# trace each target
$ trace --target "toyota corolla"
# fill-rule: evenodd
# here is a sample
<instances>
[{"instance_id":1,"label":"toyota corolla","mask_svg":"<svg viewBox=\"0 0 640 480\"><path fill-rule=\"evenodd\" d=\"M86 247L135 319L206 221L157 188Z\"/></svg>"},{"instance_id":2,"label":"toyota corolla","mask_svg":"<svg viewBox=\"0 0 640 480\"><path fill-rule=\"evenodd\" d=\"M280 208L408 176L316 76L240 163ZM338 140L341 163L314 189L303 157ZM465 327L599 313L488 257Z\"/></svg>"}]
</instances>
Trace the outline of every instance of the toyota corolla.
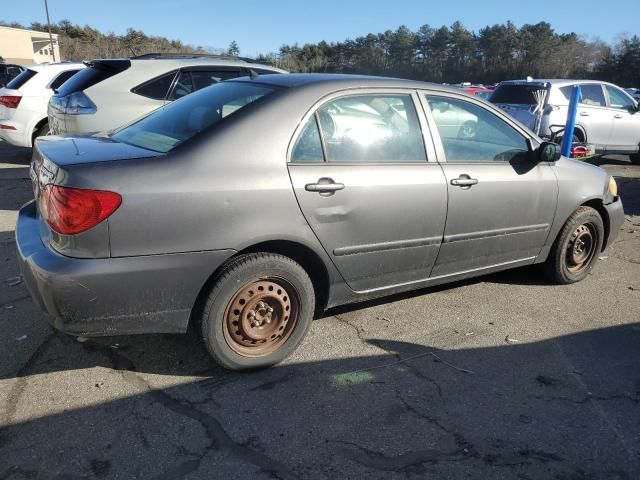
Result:
<instances>
[{"instance_id":1,"label":"toyota corolla","mask_svg":"<svg viewBox=\"0 0 640 480\"><path fill-rule=\"evenodd\" d=\"M314 318L330 307L527 265L541 264L555 283L573 283L586 277L623 222L623 212L615 181L602 169L559 156L558 145L544 142L500 110L457 89L413 81L354 76L292 74L230 80L196 92L104 137L43 137L36 142L31 169L35 200L21 208L16 233L20 266L32 296L55 327L73 335L100 335L185 332L192 323L212 356L226 368L243 369L267 366L281 361L299 345Z\"/></svg>"}]
</instances>

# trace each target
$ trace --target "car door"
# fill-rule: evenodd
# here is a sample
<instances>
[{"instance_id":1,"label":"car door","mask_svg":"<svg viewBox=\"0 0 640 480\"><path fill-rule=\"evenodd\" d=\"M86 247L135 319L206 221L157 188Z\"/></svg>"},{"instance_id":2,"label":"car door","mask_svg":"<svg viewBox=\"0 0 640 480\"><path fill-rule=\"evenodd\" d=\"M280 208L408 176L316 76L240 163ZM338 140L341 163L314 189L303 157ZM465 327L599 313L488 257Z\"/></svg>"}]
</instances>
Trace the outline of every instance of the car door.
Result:
<instances>
[{"instance_id":1,"label":"car door","mask_svg":"<svg viewBox=\"0 0 640 480\"><path fill-rule=\"evenodd\" d=\"M613 125L612 116L608 110L603 88L601 84L581 84L581 96L578 108L576 123L584 129L587 135L587 142L595 145L598 150L605 150L608 143Z\"/></svg>"},{"instance_id":2,"label":"car door","mask_svg":"<svg viewBox=\"0 0 640 480\"><path fill-rule=\"evenodd\" d=\"M476 101L452 94L424 93L425 106L438 153L446 177L449 199L444 239L431 277L438 277L499 266L532 263L546 241L555 213L558 189L556 177L549 164L537 164L530 159L529 146L526 134L511 122ZM449 126L440 129L440 117L432 113L433 108L442 108L442 102L450 103L449 107L462 111L457 131Z\"/></svg>"},{"instance_id":3,"label":"car door","mask_svg":"<svg viewBox=\"0 0 640 480\"><path fill-rule=\"evenodd\" d=\"M424 114L416 109L416 92L399 91L363 93L343 93L326 99L306 116L294 138L289 158L289 172L299 205L308 223L349 286L356 291L364 291L420 281L428 278L438 253L445 224L447 195L446 185L442 169L436 161L432 142L425 143L421 128L424 123Z\"/></svg>"},{"instance_id":4,"label":"car door","mask_svg":"<svg viewBox=\"0 0 640 480\"><path fill-rule=\"evenodd\" d=\"M613 151L626 151L637 150L640 143L640 112L638 112L635 101L628 95L619 88L609 85L605 85L607 96L609 111L613 119L613 126L608 143L608 150Z\"/></svg>"}]
</instances>

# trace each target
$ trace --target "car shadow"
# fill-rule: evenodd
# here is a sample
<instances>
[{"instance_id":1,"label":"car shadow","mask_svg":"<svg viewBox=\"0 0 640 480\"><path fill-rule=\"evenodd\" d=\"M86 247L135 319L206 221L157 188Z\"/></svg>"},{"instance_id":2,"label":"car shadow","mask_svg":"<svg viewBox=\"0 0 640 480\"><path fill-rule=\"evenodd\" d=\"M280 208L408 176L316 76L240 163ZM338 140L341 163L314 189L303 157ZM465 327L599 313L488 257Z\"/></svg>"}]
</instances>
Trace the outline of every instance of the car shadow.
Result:
<instances>
[{"instance_id":1,"label":"car shadow","mask_svg":"<svg viewBox=\"0 0 640 480\"><path fill-rule=\"evenodd\" d=\"M360 337L365 354L314 361L299 361L256 372L236 373L214 368L202 352L189 349L174 336L116 346L92 341L79 343L54 334L36 352L9 391L0 438L0 478L158 478L411 478L638 479L640 446L635 440L640 422L640 325L634 324L599 329L528 343L442 350L424 344ZM96 364L104 367L99 384L75 378L66 400L52 399L37 385L44 373L85 368ZM65 406L54 413L38 414L50 400ZM178 370L185 376L180 382L163 384L163 375L175 375ZM80 395L90 405L73 406Z\"/></svg>"}]
</instances>

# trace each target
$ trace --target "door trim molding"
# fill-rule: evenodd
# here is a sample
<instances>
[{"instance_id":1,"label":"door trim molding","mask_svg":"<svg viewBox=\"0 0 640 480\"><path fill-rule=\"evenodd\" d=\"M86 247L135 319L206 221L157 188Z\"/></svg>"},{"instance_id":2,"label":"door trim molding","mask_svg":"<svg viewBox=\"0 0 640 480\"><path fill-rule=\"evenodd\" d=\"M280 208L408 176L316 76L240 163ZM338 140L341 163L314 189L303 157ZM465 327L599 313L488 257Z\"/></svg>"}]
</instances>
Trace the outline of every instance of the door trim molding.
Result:
<instances>
[{"instance_id":1,"label":"door trim molding","mask_svg":"<svg viewBox=\"0 0 640 480\"><path fill-rule=\"evenodd\" d=\"M439 245L443 239L440 235L436 237L432 237L403 240L377 243L373 244L366 244L342 247L334 249L332 253L336 256L342 256L372 253L391 250L412 248L435 245Z\"/></svg>"},{"instance_id":2,"label":"door trim molding","mask_svg":"<svg viewBox=\"0 0 640 480\"><path fill-rule=\"evenodd\" d=\"M550 228L550 224L537 224L539 225L534 225L518 227L514 227L474 232L450 235L445 235L443 239L443 243L450 243L462 241L488 238L522 233L526 233L540 231L545 231Z\"/></svg>"}]
</instances>

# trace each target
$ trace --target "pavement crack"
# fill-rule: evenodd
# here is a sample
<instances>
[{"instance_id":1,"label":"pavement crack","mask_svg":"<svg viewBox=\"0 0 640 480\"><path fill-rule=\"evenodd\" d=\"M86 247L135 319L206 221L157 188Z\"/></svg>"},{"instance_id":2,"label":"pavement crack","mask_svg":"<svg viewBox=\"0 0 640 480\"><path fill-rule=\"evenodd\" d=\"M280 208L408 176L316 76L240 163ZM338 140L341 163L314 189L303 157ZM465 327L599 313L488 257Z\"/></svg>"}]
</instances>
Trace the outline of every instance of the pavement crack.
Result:
<instances>
[{"instance_id":1,"label":"pavement crack","mask_svg":"<svg viewBox=\"0 0 640 480\"><path fill-rule=\"evenodd\" d=\"M458 450L447 452L434 449L426 449L406 452L393 456L385 455L384 453L368 449L352 442L333 440L327 442L335 444L334 451L339 455L363 465L376 470L389 472L423 474L426 472L425 465L434 465L441 462L448 462L463 461L470 457Z\"/></svg>"},{"instance_id":2,"label":"pavement crack","mask_svg":"<svg viewBox=\"0 0 640 480\"><path fill-rule=\"evenodd\" d=\"M111 359L115 370L119 371L125 381L136 388L145 392L157 403L176 414L194 420L203 428L209 441L209 445L196 460L189 460L155 478L158 479L171 479L182 478L198 469L201 462L211 449L223 450L233 455L240 460L257 467L262 471L277 479L292 479L296 476L282 463L258 451L236 442L229 435L217 418L195 407L194 403L188 400L174 398L162 389L156 389L140 375L135 372L135 365L125 356L116 350L95 342L85 342Z\"/></svg>"},{"instance_id":3,"label":"pavement crack","mask_svg":"<svg viewBox=\"0 0 640 480\"><path fill-rule=\"evenodd\" d=\"M346 325L355 331L357 336L359 340L367 345L371 345L367 342L367 338L363 338L362 334L365 333L365 330L360 328L356 325L352 323L338 315L333 315L338 321Z\"/></svg>"}]
</instances>

